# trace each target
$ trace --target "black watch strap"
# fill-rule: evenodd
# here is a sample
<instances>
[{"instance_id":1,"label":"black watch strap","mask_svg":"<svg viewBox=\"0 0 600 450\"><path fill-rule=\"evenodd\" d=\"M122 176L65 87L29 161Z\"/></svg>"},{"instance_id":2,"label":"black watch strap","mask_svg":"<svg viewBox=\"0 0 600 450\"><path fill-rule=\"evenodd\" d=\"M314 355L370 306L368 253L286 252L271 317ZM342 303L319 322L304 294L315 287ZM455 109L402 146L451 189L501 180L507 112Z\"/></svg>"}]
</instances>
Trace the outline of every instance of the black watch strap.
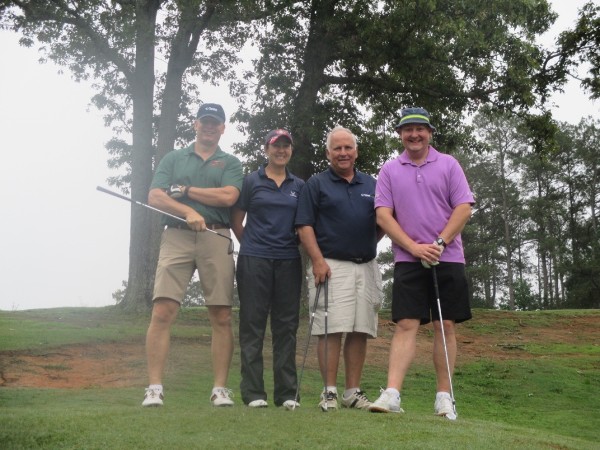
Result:
<instances>
[{"instance_id":1,"label":"black watch strap","mask_svg":"<svg viewBox=\"0 0 600 450\"><path fill-rule=\"evenodd\" d=\"M444 240L442 239L444 238L438 237L436 240L436 244L445 248L446 246L446 244Z\"/></svg>"}]
</instances>

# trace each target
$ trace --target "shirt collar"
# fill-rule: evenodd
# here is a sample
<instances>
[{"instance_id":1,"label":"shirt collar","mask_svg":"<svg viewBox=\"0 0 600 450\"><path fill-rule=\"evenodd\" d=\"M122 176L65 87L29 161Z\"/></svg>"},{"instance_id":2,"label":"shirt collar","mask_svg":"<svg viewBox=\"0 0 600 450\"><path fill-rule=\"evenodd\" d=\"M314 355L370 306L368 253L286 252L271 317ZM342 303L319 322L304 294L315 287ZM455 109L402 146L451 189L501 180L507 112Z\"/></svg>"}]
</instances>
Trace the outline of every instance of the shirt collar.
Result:
<instances>
[{"instance_id":1,"label":"shirt collar","mask_svg":"<svg viewBox=\"0 0 600 450\"><path fill-rule=\"evenodd\" d=\"M263 178L267 178L266 169L267 163L265 163L259 167L258 171L258 175ZM285 170L286 176L285 180L289 180L293 178L292 177L289 171L286 166Z\"/></svg>"},{"instance_id":2,"label":"shirt collar","mask_svg":"<svg viewBox=\"0 0 600 450\"><path fill-rule=\"evenodd\" d=\"M328 170L330 178L334 181L347 181L346 179L341 177L333 170L331 166L330 166ZM354 176L351 183L349 184L359 183L363 183L364 181L362 177L362 173L354 168Z\"/></svg>"},{"instance_id":3,"label":"shirt collar","mask_svg":"<svg viewBox=\"0 0 600 450\"><path fill-rule=\"evenodd\" d=\"M221 158L225 153L218 145L216 150L206 161L214 159ZM189 155L192 154L198 156L195 152L195 143L192 143L191 145L184 149L185 153Z\"/></svg>"},{"instance_id":4,"label":"shirt collar","mask_svg":"<svg viewBox=\"0 0 600 450\"><path fill-rule=\"evenodd\" d=\"M424 164L428 164L437 160L439 156L439 152L432 146L430 144L428 154L426 160ZM407 164L414 165L411 159L410 159L406 150L405 149L398 158L401 164Z\"/></svg>"}]
</instances>

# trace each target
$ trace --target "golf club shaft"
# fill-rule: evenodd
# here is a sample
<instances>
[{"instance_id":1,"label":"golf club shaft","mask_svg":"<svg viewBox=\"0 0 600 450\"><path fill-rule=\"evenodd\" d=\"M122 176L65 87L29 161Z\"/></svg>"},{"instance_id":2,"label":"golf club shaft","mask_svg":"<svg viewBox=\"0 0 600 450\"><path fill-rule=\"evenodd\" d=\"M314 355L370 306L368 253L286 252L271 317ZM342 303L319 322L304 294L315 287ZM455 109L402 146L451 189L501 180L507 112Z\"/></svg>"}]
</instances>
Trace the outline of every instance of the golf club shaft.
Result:
<instances>
[{"instance_id":1,"label":"golf club shaft","mask_svg":"<svg viewBox=\"0 0 600 450\"><path fill-rule=\"evenodd\" d=\"M328 373L328 279L329 278L325 277L324 284L324 320L325 334L324 357L324 363L325 369L324 380L324 384L326 388L326 395L328 395L327 392L328 381L327 377ZM328 410L328 400L326 397L325 405L325 409Z\"/></svg>"},{"instance_id":2,"label":"golf club shaft","mask_svg":"<svg viewBox=\"0 0 600 450\"><path fill-rule=\"evenodd\" d=\"M303 359L301 368L298 380L296 392L295 397L295 402L298 403L299 394L301 385L302 378L306 360L308 350L316 311L321 288L321 283L316 288L316 292L312 311L311 316L309 323L309 327L307 339L306 344L304 351Z\"/></svg>"},{"instance_id":3,"label":"golf club shaft","mask_svg":"<svg viewBox=\"0 0 600 450\"><path fill-rule=\"evenodd\" d=\"M97 185L97 190L127 201L149 209L167 216L177 220L183 223L187 224L186 220L181 217L172 214L142 202L135 200L123 195L107 189ZM207 228L205 231L207 231L227 239L231 241L229 237L223 235L213 230Z\"/></svg>"},{"instance_id":4,"label":"golf club shaft","mask_svg":"<svg viewBox=\"0 0 600 450\"><path fill-rule=\"evenodd\" d=\"M97 190L122 199L138 205L152 210L175 219L184 223L187 223L185 219L154 207L145 203L135 200L123 195L107 189L97 185Z\"/></svg>"},{"instance_id":5,"label":"golf club shaft","mask_svg":"<svg viewBox=\"0 0 600 450\"><path fill-rule=\"evenodd\" d=\"M453 390L452 377L449 360L446 340L440 300L439 289L437 275L436 266L432 266L432 273L437 304L441 330L444 350L445 354L445 358L449 381L450 387L450 393L452 401L454 412L456 415L456 408L454 395Z\"/></svg>"}]
</instances>

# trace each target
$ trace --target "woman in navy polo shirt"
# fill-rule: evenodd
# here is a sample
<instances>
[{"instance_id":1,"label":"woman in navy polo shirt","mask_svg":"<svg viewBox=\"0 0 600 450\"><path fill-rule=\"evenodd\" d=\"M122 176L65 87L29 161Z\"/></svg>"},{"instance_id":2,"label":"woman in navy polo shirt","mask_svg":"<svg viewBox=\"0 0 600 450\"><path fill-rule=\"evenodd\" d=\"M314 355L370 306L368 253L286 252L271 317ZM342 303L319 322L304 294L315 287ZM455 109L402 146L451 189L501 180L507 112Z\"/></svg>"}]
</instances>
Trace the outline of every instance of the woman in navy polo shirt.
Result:
<instances>
[{"instance_id":1,"label":"woman in navy polo shirt","mask_svg":"<svg viewBox=\"0 0 600 450\"><path fill-rule=\"evenodd\" d=\"M241 353L241 392L244 403L251 407L268 407L263 377L263 342L269 313L273 345L274 404L290 410L300 405L294 401L297 386L296 359L296 334L298 327L302 269L294 223L298 198L304 182L289 172L286 167L291 157L293 140L289 132L282 129L270 131L265 140L266 164L246 176L238 202L232 211L231 226L241 244L237 264L236 278L240 302L239 338ZM247 222L243 226L244 216Z\"/></svg>"}]
</instances>

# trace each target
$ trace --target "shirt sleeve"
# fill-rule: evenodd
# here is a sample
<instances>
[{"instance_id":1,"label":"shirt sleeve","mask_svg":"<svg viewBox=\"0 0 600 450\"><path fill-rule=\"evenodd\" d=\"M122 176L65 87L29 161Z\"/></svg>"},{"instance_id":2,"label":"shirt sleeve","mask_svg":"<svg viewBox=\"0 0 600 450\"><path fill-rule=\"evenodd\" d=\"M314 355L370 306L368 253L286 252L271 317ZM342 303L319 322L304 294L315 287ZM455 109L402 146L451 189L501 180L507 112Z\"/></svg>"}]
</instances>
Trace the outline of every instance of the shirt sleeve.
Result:
<instances>
[{"instance_id":1,"label":"shirt sleeve","mask_svg":"<svg viewBox=\"0 0 600 450\"><path fill-rule=\"evenodd\" d=\"M242 165L238 158L231 156L227 162L222 178L222 187L229 186L233 186L242 192L244 177L242 169Z\"/></svg>"},{"instance_id":2,"label":"shirt sleeve","mask_svg":"<svg viewBox=\"0 0 600 450\"><path fill-rule=\"evenodd\" d=\"M254 183L252 181L252 174L248 174L244 179L240 195L237 201L235 206L241 210L248 211L252 193Z\"/></svg>"},{"instance_id":3,"label":"shirt sleeve","mask_svg":"<svg viewBox=\"0 0 600 450\"><path fill-rule=\"evenodd\" d=\"M172 182L173 171L175 158L175 149L165 155L161 160L158 165L156 170L151 184L150 189L158 188L163 189L168 189Z\"/></svg>"},{"instance_id":4,"label":"shirt sleeve","mask_svg":"<svg viewBox=\"0 0 600 450\"><path fill-rule=\"evenodd\" d=\"M306 183L302 189L299 198L296 215L295 224L297 226L308 225L314 227L318 213L319 185L317 178L313 176Z\"/></svg>"},{"instance_id":5,"label":"shirt sleeve","mask_svg":"<svg viewBox=\"0 0 600 450\"><path fill-rule=\"evenodd\" d=\"M464 172L462 168L456 159L452 158L453 162L450 173L451 173L450 180L450 204L453 209L458 205L467 203L470 204L474 204L475 202L474 196L470 188Z\"/></svg>"},{"instance_id":6,"label":"shirt sleeve","mask_svg":"<svg viewBox=\"0 0 600 450\"><path fill-rule=\"evenodd\" d=\"M389 163L386 163L381 169L378 176L376 183L375 196L375 201L374 205L375 209L379 207L384 207L393 208L394 206L391 187L391 182L389 174Z\"/></svg>"}]
</instances>

